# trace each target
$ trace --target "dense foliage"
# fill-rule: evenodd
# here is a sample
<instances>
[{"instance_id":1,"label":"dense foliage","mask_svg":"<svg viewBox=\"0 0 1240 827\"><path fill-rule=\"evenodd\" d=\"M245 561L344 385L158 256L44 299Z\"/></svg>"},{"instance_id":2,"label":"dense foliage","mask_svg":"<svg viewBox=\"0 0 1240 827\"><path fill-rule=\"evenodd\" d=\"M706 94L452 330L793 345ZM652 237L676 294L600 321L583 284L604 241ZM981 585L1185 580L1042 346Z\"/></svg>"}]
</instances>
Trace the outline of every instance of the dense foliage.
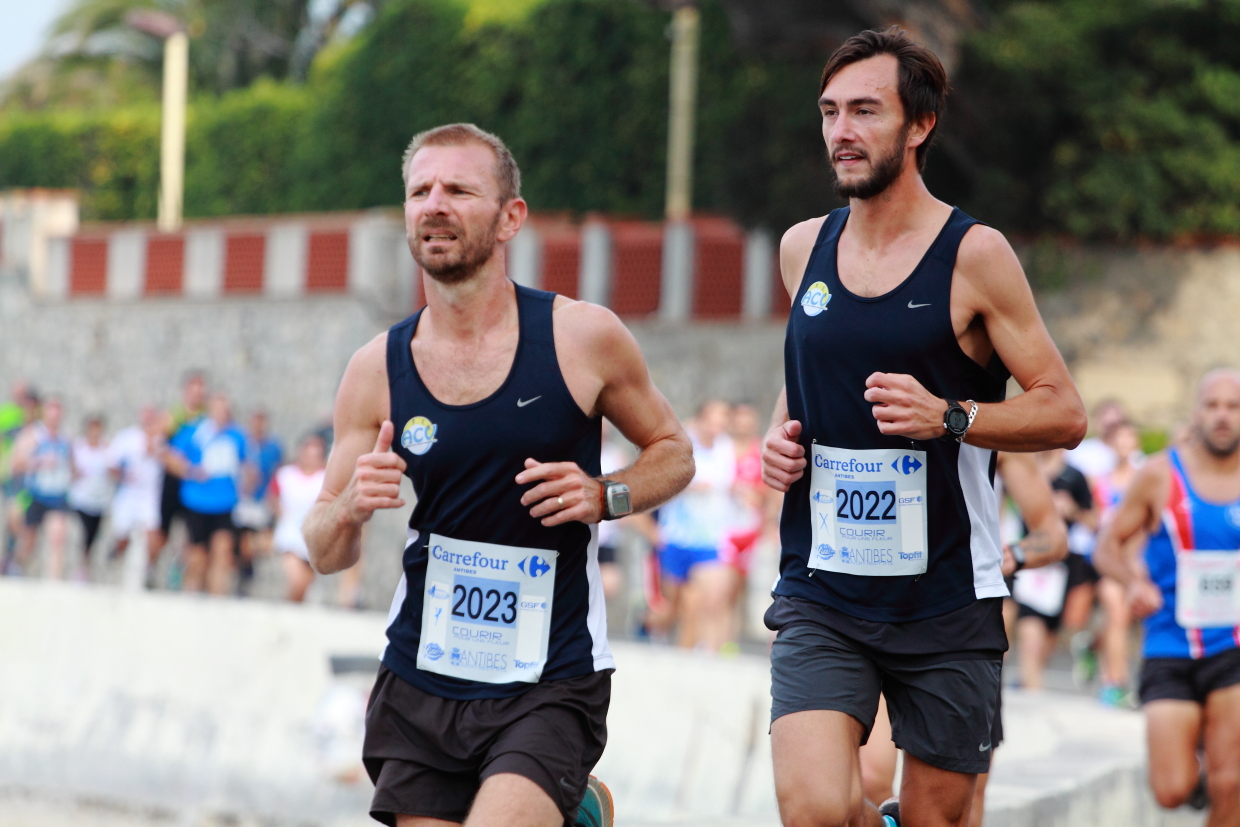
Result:
<instances>
[{"instance_id":1,"label":"dense foliage","mask_svg":"<svg viewBox=\"0 0 1240 827\"><path fill-rule=\"evenodd\" d=\"M526 197L537 210L604 211L657 218L664 202L669 14L645 0L523 0L516 5L476 0L385 0L376 18L353 39L320 52L305 83L265 80L220 95L202 80L192 104L187 152L186 211L191 215L358 208L399 202L401 153L413 132L441 123L469 119L507 139L523 169ZM1108 239L1240 233L1240 0L985 0L986 27L967 39L939 144L931 155L927 178L932 190L1004 230ZM704 0L694 207L779 229L833 206L814 102L823 55L739 49L719 0ZM159 115L153 103L108 109L0 114L0 185L81 187L87 216L97 219L153 216Z\"/></svg>"},{"instance_id":2,"label":"dense foliage","mask_svg":"<svg viewBox=\"0 0 1240 827\"><path fill-rule=\"evenodd\" d=\"M1196 234L1234 234L1240 232L1240 3L1235 0L1043 0L1009 4L985 31L972 38L957 85L971 108L972 123L959 124L973 169L969 199L996 224L1032 231L1054 231L1087 238L1170 237Z\"/></svg>"}]
</instances>

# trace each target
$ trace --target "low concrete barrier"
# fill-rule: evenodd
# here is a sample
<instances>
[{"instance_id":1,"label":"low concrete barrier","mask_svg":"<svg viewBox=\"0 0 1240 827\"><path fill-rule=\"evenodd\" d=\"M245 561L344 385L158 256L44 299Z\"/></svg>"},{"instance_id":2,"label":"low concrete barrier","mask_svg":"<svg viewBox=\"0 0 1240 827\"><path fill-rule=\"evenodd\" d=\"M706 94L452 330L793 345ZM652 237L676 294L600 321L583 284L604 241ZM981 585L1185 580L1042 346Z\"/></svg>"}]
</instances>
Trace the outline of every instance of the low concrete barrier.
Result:
<instances>
[{"instance_id":1,"label":"low concrete barrier","mask_svg":"<svg viewBox=\"0 0 1240 827\"><path fill-rule=\"evenodd\" d=\"M215 599L176 594L125 594L110 588L39 581L0 580L0 823L36 825L51 800L80 809L80 815L55 821L76 826L121 824L315 824L339 827L368 824L370 788L358 761L365 696L383 640L384 617L315 607ZM628 643L619 643L607 750L596 771L615 792L620 826L657 825L774 827L778 822L770 760L768 672L765 658L750 656L728 659ZM1164 814L1154 806L1144 786L1142 719L1134 713L1105 710L1084 697L1010 692L1006 704L1007 743L996 754L986 823L995 827L1182 827L1202 821L1199 815Z\"/></svg>"}]
</instances>

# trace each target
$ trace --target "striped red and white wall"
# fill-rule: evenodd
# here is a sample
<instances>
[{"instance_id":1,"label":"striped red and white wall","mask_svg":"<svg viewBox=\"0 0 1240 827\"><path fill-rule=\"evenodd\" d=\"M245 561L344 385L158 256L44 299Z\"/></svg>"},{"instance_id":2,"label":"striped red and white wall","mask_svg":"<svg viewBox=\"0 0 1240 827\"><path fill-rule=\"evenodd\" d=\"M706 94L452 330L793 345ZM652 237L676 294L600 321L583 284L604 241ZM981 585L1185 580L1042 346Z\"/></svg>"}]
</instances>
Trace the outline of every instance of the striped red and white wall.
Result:
<instances>
[{"instance_id":1,"label":"striped red and white wall","mask_svg":"<svg viewBox=\"0 0 1240 827\"><path fill-rule=\"evenodd\" d=\"M10 213L0 209L0 263L28 267L32 291L43 300L221 299L231 297L296 298L315 295L350 294L372 298L394 312L408 312L420 305L420 279L408 248L400 212L392 210L189 221L180 232L165 234L144 223L87 224L73 232L26 238L26 248L46 247L38 254L11 255L36 221L27 220L19 229ZM534 214L507 248L508 271L514 281L605 305L624 317L657 317L671 321L696 320L763 319L786 314L789 303L778 275L775 245L767 232L747 232L726 218L699 217L680 225L592 216L580 223L555 215Z\"/></svg>"}]
</instances>

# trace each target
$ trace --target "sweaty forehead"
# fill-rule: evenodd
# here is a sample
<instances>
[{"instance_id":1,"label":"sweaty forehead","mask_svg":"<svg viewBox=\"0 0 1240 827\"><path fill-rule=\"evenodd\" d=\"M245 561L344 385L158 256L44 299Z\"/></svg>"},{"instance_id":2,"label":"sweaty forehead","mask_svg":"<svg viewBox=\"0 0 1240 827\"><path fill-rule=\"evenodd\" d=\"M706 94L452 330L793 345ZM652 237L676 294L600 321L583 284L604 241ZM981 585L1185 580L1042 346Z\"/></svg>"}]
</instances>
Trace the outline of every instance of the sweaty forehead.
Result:
<instances>
[{"instance_id":1,"label":"sweaty forehead","mask_svg":"<svg viewBox=\"0 0 1240 827\"><path fill-rule=\"evenodd\" d=\"M419 183L448 182L462 183L485 187L493 187L495 159L491 150L484 145L473 143L453 146L425 146L418 150L410 161L409 184Z\"/></svg>"},{"instance_id":2,"label":"sweaty forehead","mask_svg":"<svg viewBox=\"0 0 1240 827\"><path fill-rule=\"evenodd\" d=\"M881 54L847 65L832 75L820 99L833 101L837 105L844 105L848 100L865 97L898 100L898 61L893 55Z\"/></svg>"}]
</instances>

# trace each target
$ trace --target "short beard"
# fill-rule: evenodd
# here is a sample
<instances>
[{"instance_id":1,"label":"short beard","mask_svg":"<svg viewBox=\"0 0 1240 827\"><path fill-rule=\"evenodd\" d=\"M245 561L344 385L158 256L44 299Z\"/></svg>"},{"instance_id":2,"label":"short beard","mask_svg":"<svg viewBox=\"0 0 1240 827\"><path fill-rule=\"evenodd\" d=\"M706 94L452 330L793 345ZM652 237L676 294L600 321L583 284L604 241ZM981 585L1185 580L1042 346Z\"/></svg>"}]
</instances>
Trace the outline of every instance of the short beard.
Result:
<instances>
[{"instance_id":1,"label":"short beard","mask_svg":"<svg viewBox=\"0 0 1240 827\"><path fill-rule=\"evenodd\" d=\"M472 278L491 256L497 244L496 235L501 212L497 209L495 216L487 229L475 238L470 239L466 238L459 256L456 260L432 262L423 258L419 253L420 246L416 240L410 246L414 259L422 270L434 280L445 285L459 284ZM429 227L425 229L443 229L443 227ZM458 238L465 238L461 233L457 233Z\"/></svg>"},{"instance_id":2,"label":"short beard","mask_svg":"<svg viewBox=\"0 0 1240 827\"><path fill-rule=\"evenodd\" d=\"M1226 459L1235 455L1240 448L1240 437L1233 437L1228 443L1220 445L1214 442L1206 430L1203 426L1197 426L1197 435L1200 442L1212 456L1218 459Z\"/></svg>"},{"instance_id":3,"label":"short beard","mask_svg":"<svg viewBox=\"0 0 1240 827\"><path fill-rule=\"evenodd\" d=\"M861 181L845 184L835 172L835 166L828 149L828 160L835 178L833 184L836 194L845 199L867 200L876 197L888 189L904 170L905 162L905 146L910 127L907 123L901 130L892 152L878 160L873 166L871 174Z\"/></svg>"}]
</instances>

